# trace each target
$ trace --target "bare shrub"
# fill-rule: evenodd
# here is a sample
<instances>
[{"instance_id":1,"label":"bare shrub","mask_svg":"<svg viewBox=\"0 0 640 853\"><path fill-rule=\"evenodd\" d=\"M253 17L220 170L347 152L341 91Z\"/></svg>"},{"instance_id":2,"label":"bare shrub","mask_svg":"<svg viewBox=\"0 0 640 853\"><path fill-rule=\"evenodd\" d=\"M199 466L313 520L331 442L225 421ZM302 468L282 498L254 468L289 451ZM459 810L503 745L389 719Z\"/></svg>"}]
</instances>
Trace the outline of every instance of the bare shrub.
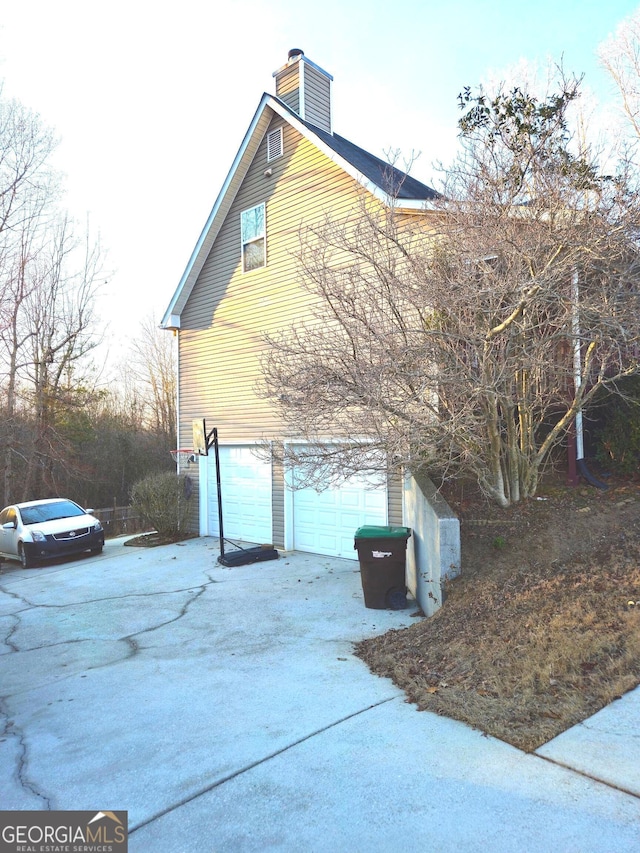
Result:
<instances>
[{"instance_id":1,"label":"bare shrub","mask_svg":"<svg viewBox=\"0 0 640 853\"><path fill-rule=\"evenodd\" d=\"M169 471L149 476L135 484L132 491L132 505L145 521L152 525L159 534L172 537L179 536L188 532L188 521L190 510L190 502L188 485L186 476L177 476Z\"/></svg>"}]
</instances>

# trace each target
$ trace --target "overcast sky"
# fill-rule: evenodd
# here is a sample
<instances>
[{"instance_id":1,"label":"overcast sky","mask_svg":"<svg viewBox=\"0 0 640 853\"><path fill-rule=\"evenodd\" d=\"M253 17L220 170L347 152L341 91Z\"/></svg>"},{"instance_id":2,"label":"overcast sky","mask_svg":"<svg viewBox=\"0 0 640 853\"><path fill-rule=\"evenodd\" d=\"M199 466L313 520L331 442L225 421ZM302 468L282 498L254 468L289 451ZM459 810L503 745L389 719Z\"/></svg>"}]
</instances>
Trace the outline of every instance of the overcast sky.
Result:
<instances>
[{"instance_id":1,"label":"overcast sky","mask_svg":"<svg viewBox=\"0 0 640 853\"><path fill-rule=\"evenodd\" d=\"M375 0L262 0L183 0L179 3L153 0L21 0L0 11L0 74L6 95L20 99L55 129L60 140L56 161L66 176L67 208L83 222L87 214L108 253L107 266L114 271L102 304L115 358L140 317L152 313L161 318L175 289L264 90L273 92L272 72L285 63L289 48L296 47L333 75L334 130L381 157L390 149L422 152L412 174L429 183L434 159L448 160L456 136L457 93L521 62L562 61L566 70L585 75L585 82L602 101L612 98L610 86L594 55L598 46L638 4L621 0L546 0L519 3L502 0L395 0L386 3Z\"/></svg>"}]
</instances>

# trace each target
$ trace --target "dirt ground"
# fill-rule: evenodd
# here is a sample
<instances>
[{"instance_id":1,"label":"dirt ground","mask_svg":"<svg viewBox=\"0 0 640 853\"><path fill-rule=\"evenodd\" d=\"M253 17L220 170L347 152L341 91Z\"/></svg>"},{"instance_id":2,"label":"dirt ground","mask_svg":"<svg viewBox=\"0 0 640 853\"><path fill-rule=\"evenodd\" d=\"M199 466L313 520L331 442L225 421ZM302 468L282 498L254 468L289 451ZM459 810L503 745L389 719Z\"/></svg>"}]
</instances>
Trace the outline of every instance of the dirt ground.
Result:
<instances>
[{"instance_id":1,"label":"dirt ground","mask_svg":"<svg viewBox=\"0 0 640 853\"><path fill-rule=\"evenodd\" d=\"M540 488L537 497L505 511L485 500L468 484L445 489L442 493L461 519L462 575L448 585L444 606L433 618L416 620L416 625L359 643L355 651L377 674L392 678L418 707L461 720L522 749L531 751L640 683L640 476L623 479L609 478L607 491L584 485L568 489L564 474L556 473Z\"/></svg>"}]
</instances>

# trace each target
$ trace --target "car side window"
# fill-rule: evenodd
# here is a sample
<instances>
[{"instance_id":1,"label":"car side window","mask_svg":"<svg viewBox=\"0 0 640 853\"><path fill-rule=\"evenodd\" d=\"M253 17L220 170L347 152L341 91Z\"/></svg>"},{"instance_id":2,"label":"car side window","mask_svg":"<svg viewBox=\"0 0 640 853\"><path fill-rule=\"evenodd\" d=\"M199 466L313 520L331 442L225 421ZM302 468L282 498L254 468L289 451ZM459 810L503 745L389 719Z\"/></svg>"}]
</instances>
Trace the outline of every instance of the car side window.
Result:
<instances>
[{"instance_id":1,"label":"car side window","mask_svg":"<svg viewBox=\"0 0 640 853\"><path fill-rule=\"evenodd\" d=\"M15 525L16 521L16 514L15 510L9 508L4 510L0 514L0 526L7 523L11 523Z\"/></svg>"}]
</instances>

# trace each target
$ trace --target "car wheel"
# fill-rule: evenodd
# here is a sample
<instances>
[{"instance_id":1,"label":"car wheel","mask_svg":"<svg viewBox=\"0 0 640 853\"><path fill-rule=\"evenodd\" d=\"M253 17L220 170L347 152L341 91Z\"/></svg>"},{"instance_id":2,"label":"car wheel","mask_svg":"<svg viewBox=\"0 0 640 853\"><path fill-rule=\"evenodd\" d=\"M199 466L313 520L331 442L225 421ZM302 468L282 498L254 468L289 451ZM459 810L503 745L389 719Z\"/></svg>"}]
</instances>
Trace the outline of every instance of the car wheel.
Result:
<instances>
[{"instance_id":1,"label":"car wheel","mask_svg":"<svg viewBox=\"0 0 640 853\"><path fill-rule=\"evenodd\" d=\"M32 567L33 563L31 559L27 554L24 549L22 543L20 543L19 548L19 554L18 554L21 564L24 569L28 569Z\"/></svg>"}]
</instances>

